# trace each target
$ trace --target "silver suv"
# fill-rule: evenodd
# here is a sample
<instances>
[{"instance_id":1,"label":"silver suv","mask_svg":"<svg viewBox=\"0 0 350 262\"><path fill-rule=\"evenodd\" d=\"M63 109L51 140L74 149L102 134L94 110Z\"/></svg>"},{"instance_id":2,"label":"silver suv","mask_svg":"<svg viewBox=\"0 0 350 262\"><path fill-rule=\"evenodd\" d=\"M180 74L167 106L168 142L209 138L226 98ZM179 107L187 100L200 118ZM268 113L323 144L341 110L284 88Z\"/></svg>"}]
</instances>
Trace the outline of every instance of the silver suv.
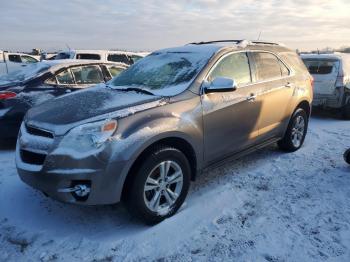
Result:
<instances>
[{"instance_id":1,"label":"silver suv","mask_svg":"<svg viewBox=\"0 0 350 262\"><path fill-rule=\"evenodd\" d=\"M303 63L295 52L279 44L231 40L227 41L203 42L157 51L136 63L108 83L61 97L32 108L25 116L17 142L16 163L21 180L59 201L86 205L111 204L123 200L131 212L149 224L156 223L174 214L185 200L190 184L203 169L220 163L225 160L235 158L275 142L284 150L291 152L300 149L306 136L312 98L312 80Z\"/></svg>"},{"instance_id":2,"label":"silver suv","mask_svg":"<svg viewBox=\"0 0 350 262\"><path fill-rule=\"evenodd\" d=\"M350 54L336 53L329 54L303 54L301 57L313 78L314 78L314 96L313 106L318 107L333 108L341 111L345 119L350 119Z\"/></svg>"}]
</instances>

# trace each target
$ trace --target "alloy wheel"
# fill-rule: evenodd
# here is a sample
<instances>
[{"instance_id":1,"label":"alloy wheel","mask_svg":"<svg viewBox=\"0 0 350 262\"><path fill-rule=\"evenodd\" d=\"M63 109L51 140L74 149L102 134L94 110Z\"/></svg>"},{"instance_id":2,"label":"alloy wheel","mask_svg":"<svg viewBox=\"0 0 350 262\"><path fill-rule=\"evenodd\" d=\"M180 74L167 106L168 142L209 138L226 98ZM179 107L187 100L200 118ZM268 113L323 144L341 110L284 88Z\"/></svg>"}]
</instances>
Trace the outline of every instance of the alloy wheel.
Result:
<instances>
[{"instance_id":1,"label":"alloy wheel","mask_svg":"<svg viewBox=\"0 0 350 262\"><path fill-rule=\"evenodd\" d=\"M144 187L144 200L148 208L153 212L157 213L161 215L166 215L171 209L174 204L178 198L181 192L183 185L183 172L180 166L174 161L163 161L156 166L149 174L146 180Z\"/></svg>"},{"instance_id":2,"label":"alloy wheel","mask_svg":"<svg viewBox=\"0 0 350 262\"><path fill-rule=\"evenodd\" d=\"M303 140L305 129L305 119L301 116L300 115L295 118L291 134L292 136L292 142L294 146L298 148L299 147L301 146Z\"/></svg>"}]
</instances>

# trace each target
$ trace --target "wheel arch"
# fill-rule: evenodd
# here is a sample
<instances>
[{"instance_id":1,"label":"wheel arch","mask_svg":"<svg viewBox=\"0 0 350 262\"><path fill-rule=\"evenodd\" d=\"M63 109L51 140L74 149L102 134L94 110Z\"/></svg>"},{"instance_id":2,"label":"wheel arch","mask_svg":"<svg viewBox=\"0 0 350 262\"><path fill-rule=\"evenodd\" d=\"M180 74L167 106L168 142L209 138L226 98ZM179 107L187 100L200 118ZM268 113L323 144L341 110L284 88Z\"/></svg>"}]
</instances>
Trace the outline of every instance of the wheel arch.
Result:
<instances>
[{"instance_id":1,"label":"wheel arch","mask_svg":"<svg viewBox=\"0 0 350 262\"><path fill-rule=\"evenodd\" d=\"M175 148L181 151L185 155L188 160L190 164L191 172L191 180L194 181L196 177L198 165L198 161L196 152L193 146L185 139L181 137L173 136L169 137L158 139L160 140L155 141L149 145L138 155L136 159L131 166L124 181L121 194L121 199L123 200L131 184L133 175L140 164L147 156L151 152L158 146L162 145L163 146L167 146Z\"/></svg>"},{"instance_id":2,"label":"wheel arch","mask_svg":"<svg viewBox=\"0 0 350 262\"><path fill-rule=\"evenodd\" d=\"M304 100L300 102L299 103L295 108L293 112L294 113L298 108L302 108L307 114L309 118L311 114L311 108L310 103L306 100Z\"/></svg>"}]
</instances>

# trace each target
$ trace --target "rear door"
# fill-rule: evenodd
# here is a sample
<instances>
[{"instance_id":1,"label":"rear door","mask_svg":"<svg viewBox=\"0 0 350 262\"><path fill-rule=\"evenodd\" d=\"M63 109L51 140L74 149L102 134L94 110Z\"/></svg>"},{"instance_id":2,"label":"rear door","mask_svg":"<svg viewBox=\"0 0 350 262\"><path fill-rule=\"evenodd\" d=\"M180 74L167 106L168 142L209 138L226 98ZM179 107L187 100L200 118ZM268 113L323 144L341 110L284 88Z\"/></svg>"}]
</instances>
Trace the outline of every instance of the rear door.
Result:
<instances>
[{"instance_id":1,"label":"rear door","mask_svg":"<svg viewBox=\"0 0 350 262\"><path fill-rule=\"evenodd\" d=\"M289 117L289 105L293 95L294 89L294 83L291 71L275 54L269 52L259 51L249 52L251 61L253 74L253 80L259 88L258 101L261 106L259 121L259 143L279 135L282 129L284 121Z\"/></svg>"},{"instance_id":2,"label":"rear door","mask_svg":"<svg viewBox=\"0 0 350 262\"><path fill-rule=\"evenodd\" d=\"M335 94L335 86L339 72L340 65L340 61L336 59L317 59L313 58L311 59L303 59L304 62L310 73L314 79L314 93L322 95L331 95Z\"/></svg>"}]
</instances>

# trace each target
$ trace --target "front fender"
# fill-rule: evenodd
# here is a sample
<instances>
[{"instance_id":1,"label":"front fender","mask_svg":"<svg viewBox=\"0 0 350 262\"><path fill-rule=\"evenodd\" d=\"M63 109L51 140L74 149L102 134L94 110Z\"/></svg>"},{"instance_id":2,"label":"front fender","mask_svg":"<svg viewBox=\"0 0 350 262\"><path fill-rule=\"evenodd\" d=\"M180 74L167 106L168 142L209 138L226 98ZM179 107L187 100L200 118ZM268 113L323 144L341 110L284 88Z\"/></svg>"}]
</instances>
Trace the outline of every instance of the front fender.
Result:
<instances>
[{"instance_id":1,"label":"front fender","mask_svg":"<svg viewBox=\"0 0 350 262\"><path fill-rule=\"evenodd\" d=\"M187 120L183 118L172 116L174 117L168 117L158 118L150 122L145 123L132 127L131 127L124 132L115 136L111 142L114 148L111 160L135 161L141 153L151 145L163 139L170 138L181 138L191 145L196 154L197 162L201 162L203 149L203 136L201 127L192 121Z\"/></svg>"},{"instance_id":2,"label":"front fender","mask_svg":"<svg viewBox=\"0 0 350 262\"><path fill-rule=\"evenodd\" d=\"M194 121L182 117L170 116L158 118L150 122L148 121L145 123L128 128L121 133L116 135L111 142L112 150L112 156L109 163L107 172L112 172L120 163L124 163L123 170L119 170L116 186L117 200L120 200L126 178L132 166L140 155L149 147L153 144L161 140L168 138L179 138L191 145L195 152L197 163L197 168L201 167L203 160L203 136L201 126ZM132 132L129 128L134 128Z\"/></svg>"}]
</instances>

